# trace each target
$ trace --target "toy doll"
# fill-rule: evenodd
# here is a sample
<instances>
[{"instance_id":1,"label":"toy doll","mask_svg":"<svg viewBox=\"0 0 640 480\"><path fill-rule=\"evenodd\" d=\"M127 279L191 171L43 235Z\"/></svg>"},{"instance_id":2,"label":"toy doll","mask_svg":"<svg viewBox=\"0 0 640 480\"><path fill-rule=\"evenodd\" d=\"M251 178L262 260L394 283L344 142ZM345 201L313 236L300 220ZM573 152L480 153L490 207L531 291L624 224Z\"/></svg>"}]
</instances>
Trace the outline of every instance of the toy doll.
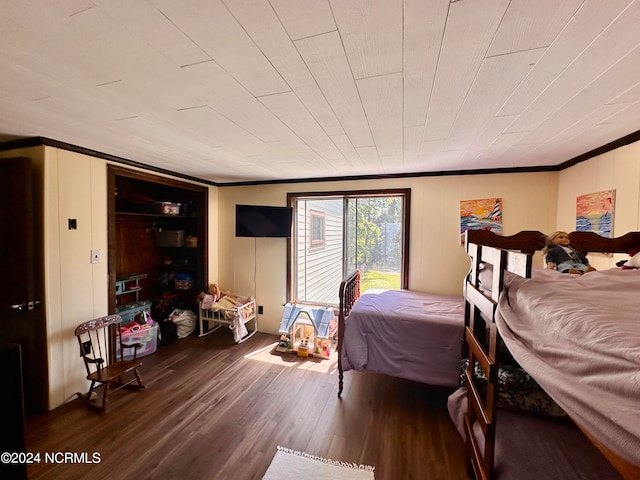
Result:
<instances>
[{"instance_id":1,"label":"toy doll","mask_svg":"<svg viewBox=\"0 0 640 480\"><path fill-rule=\"evenodd\" d=\"M562 231L557 231L546 237L545 246L542 251L545 258L547 268L557 270L562 273L581 274L596 270L590 265L586 255L580 253L570 246L570 242L568 234Z\"/></svg>"},{"instance_id":2,"label":"toy doll","mask_svg":"<svg viewBox=\"0 0 640 480\"><path fill-rule=\"evenodd\" d=\"M218 285L214 283L209 285L207 292L202 292L198 294L197 299L201 304L201 308L205 309L209 309L216 303L220 300L223 295Z\"/></svg>"}]
</instances>

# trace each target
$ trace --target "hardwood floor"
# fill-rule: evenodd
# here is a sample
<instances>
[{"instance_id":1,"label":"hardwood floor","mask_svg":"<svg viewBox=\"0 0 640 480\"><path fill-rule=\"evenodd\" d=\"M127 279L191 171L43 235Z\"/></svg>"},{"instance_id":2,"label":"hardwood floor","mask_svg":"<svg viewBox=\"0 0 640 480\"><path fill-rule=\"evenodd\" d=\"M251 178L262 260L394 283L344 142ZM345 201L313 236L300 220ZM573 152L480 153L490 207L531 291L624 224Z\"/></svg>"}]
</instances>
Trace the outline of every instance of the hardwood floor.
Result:
<instances>
[{"instance_id":1,"label":"hardwood floor","mask_svg":"<svg viewBox=\"0 0 640 480\"><path fill-rule=\"evenodd\" d=\"M287 354L271 354L278 336L258 334L243 344L234 344L231 332L223 329L204 338L192 336L167 346L160 346L156 354L143 358L142 376L147 388L140 391L123 390L110 394L107 413L97 413L75 399L54 411L26 420L27 452L41 453L41 463L28 466L29 479L146 479L261 479L273 457L278 445L341 461L375 466L375 480L466 479L464 444L448 417L446 406L447 391L420 384L371 373L347 372L342 400L337 398L337 373L335 361L306 359ZM99 456L99 463L78 463L77 459L61 463L45 463L44 454L55 452L86 453L90 462L95 451Z\"/></svg>"}]
</instances>

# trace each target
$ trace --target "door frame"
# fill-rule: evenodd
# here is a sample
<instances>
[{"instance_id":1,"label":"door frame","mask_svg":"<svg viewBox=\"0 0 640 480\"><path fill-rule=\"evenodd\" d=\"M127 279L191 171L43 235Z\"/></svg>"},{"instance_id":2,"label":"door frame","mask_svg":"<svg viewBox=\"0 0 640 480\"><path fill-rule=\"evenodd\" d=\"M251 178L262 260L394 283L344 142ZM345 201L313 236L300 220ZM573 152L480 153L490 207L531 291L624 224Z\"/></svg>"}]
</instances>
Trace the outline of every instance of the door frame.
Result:
<instances>
[{"instance_id":1,"label":"door frame","mask_svg":"<svg viewBox=\"0 0 640 480\"><path fill-rule=\"evenodd\" d=\"M0 196L6 209L2 219L13 229L3 238L20 242L20 248L12 252L14 268L3 273L3 278L16 288L2 289L0 308L4 311L0 315L0 339L21 345L25 416L48 410L49 406L49 388L48 339L45 299L44 213L44 166L26 155L0 159L3 170L3 179L8 180L11 184L5 185ZM28 304L22 311L9 310L9 305ZM11 248L8 244L3 248Z\"/></svg>"}]
</instances>

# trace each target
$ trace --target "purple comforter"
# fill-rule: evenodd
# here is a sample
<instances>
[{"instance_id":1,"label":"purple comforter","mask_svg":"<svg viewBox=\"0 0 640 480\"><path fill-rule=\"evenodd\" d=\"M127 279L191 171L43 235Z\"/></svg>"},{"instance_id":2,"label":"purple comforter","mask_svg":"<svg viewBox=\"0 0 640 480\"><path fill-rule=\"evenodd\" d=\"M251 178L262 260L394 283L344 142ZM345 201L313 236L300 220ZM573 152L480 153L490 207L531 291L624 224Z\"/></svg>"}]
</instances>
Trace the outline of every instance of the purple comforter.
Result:
<instances>
[{"instance_id":1,"label":"purple comforter","mask_svg":"<svg viewBox=\"0 0 640 480\"><path fill-rule=\"evenodd\" d=\"M509 276L505 277L505 293L501 296L496 321L503 340L516 359L575 421L611 450L635 464L640 464L640 270L609 269L579 276L549 271L539 271L530 279Z\"/></svg>"},{"instance_id":2,"label":"purple comforter","mask_svg":"<svg viewBox=\"0 0 640 480\"><path fill-rule=\"evenodd\" d=\"M374 289L365 292L358 300L352 309L345 324L342 358L344 370L367 370L438 386L457 387L461 355L461 343L464 327L464 297L429 294L405 290L398 291Z\"/></svg>"}]
</instances>

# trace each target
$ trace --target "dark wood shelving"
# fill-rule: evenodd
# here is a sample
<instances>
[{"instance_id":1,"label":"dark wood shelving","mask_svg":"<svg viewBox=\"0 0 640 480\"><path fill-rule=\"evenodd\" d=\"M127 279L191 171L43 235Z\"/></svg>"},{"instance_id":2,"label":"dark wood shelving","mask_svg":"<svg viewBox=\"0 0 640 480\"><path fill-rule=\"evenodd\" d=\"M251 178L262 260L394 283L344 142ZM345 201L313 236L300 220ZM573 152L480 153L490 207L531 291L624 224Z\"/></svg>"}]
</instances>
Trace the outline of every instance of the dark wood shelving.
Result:
<instances>
[{"instance_id":1,"label":"dark wood shelving","mask_svg":"<svg viewBox=\"0 0 640 480\"><path fill-rule=\"evenodd\" d=\"M170 270L174 269L177 270L197 270L199 266L187 264L179 264L173 263L171 264L163 264L157 265L157 267L155 268L166 270Z\"/></svg>"},{"instance_id":2,"label":"dark wood shelving","mask_svg":"<svg viewBox=\"0 0 640 480\"><path fill-rule=\"evenodd\" d=\"M172 215L157 213L146 213L127 211L117 211L116 214L119 215L126 215L146 217L155 217L165 219L170 219L197 220L197 217L189 215Z\"/></svg>"},{"instance_id":3,"label":"dark wood shelving","mask_svg":"<svg viewBox=\"0 0 640 480\"><path fill-rule=\"evenodd\" d=\"M138 272L148 274L148 278L140 279L139 301L161 301L169 291L185 297L193 297L192 308L197 307L194 292L204 290L208 277L207 267L208 197L208 187L157 176L116 166L108 165L108 205L109 271L110 280L109 309L112 314L116 311L115 285L117 272ZM142 197L160 202L188 205L189 210L183 215L166 214L159 211L131 211L137 207L131 200ZM185 237L197 237L197 246L157 246L153 232L160 228L167 230L185 230ZM189 273L193 278L193 289L189 291L174 289L171 281L167 284L158 281L160 275L171 271ZM170 264L163 263L168 256L174 261ZM154 208L151 200L149 208Z\"/></svg>"}]
</instances>

